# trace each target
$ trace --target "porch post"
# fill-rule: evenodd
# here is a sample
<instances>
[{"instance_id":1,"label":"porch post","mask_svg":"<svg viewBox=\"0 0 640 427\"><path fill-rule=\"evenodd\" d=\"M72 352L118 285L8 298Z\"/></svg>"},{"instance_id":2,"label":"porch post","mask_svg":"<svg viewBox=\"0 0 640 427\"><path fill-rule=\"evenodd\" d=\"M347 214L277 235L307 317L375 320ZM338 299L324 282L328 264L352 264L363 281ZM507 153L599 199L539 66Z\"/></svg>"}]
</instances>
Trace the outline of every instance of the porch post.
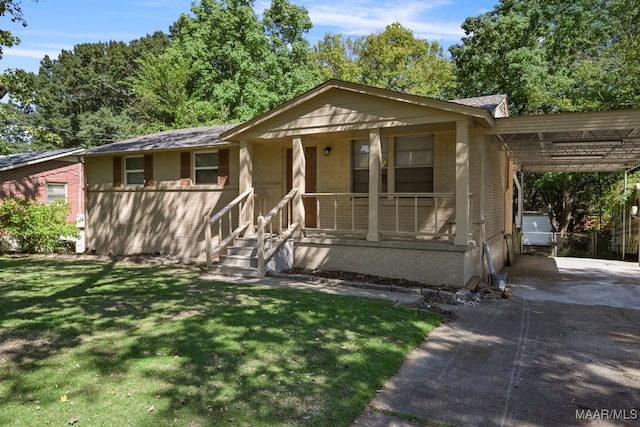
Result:
<instances>
[{"instance_id":1,"label":"porch post","mask_svg":"<svg viewBox=\"0 0 640 427\"><path fill-rule=\"evenodd\" d=\"M299 190L293 201L293 212L292 214L294 223L299 223L300 227L296 233L300 236L305 225L305 209L302 194L306 192L306 161L302 137L294 137L292 141L292 187L300 189Z\"/></svg>"},{"instance_id":2,"label":"porch post","mask_svg":"<svg viewBox=\"0 0 640 427\"><path fill-rule=\"evenodd\" d=\"M253 163L252 159L253 145L245 139L240 140L239 161L239 194L240 194L253 187L252 179L253 171ZM253 222L254 214L254 202L253 198L248 198L245 213L245 217L240 219L250 223L246 233L250 235L254 233L254 226Z\"/></svg>"},{"instance_id":3,"label":"porch post","mask_svg":"<svg viewBox=\"0 0 640 427\"><path fill-rule=\"evenodd\" d=\"M470 228L469 219L470 215L469 192L470 185L469 182L469 132L468 121L465 119L456 122L456 232L454 241L456 245L467 245Z\"/></svg>"},{"instance_id":4,"label":"porch post","mask_svg":"<svg viewBox=\"0 0 640 427\"><path fill-rule=\"evenodd\" d=\"M366 237L368 241L379 241L379 204L380 198L379 196L381 184L381 169L382 153L380 129L371 129L369 135L369 177L368 212L368 232Z\"/></svg>"}]
</instances>

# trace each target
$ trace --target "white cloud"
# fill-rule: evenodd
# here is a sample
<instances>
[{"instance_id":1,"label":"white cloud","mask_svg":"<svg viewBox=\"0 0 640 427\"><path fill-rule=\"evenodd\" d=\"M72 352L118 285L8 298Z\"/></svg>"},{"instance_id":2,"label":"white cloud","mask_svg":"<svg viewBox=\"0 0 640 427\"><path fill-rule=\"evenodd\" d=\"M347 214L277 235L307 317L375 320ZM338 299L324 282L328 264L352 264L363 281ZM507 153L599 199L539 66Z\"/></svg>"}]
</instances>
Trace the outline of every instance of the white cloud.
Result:
<instances>
[{"instance_id":1,"label":"white cloud","mask_svg":"<svg viewBox=\"0 0 640 427\"><path fill-rule=\"evenodd\" d=\"M399 21L404 27L413 31L417 36L433 40L459 40L463 33L460 27L461 22L436 17L438 9L454 4L451 0L438 0L424 1L412 0L403 2L362 0L346 2L342 2L338 5L325 0L302 1L309 11L310 17L316 27L324 26L333 28L333 32L338 32L349 35L365 35L381 31L388 25Z\"/></svg>"},{"instance_id":2,"label":"white cloud","mask_svg":"<svg viewBox=\"0 0 640 427\"><path fill-rule=\"evenodd\" d=\"M52 58L57 58L60 53L61 49L39 49L17 48L9 48L3 50L2 56L5 57L9 56L26 58L43 59L47 54Z\"/></svg>"}]
</instances>

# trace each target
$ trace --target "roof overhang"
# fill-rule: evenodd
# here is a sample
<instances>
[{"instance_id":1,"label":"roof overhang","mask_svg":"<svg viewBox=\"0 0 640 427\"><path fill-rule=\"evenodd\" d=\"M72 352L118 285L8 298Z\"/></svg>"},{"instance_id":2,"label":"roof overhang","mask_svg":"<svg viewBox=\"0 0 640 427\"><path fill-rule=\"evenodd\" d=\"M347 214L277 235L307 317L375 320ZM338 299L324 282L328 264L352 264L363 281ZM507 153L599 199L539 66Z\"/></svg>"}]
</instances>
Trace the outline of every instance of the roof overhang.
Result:
<instances>
[{"instance_id":1,"label":"roof overhang","mask_svg":"<svg viewBox=\"0 0 640 427\"><path fill-rule=\"evenodd\" d=\"M620 110L614 111L524 116L517 116L498 119L495 127L486 131L496 143L500 143L509 154L514 163L523 171L536 172L561 171L566 172L605 172L624 171L640 166L640 110Z\"/></svg>"},{"instance_id":2,"label":"roof overhang","mask_svg":"<svg viewBox=\"0 0 640 427\"><path fill-rule=\"evenodd\" d=\"M85 149L81 148L76 148L72 149L60 149L41 152L30 152L7 156L3 159L11 162L5 165L0 162L0 172L11 170L48 161L59 160L66 160L74 156L78 156L85 152ZM71 160L76 162L81 160L75 158Z\"/></svg>"}]
</instances>

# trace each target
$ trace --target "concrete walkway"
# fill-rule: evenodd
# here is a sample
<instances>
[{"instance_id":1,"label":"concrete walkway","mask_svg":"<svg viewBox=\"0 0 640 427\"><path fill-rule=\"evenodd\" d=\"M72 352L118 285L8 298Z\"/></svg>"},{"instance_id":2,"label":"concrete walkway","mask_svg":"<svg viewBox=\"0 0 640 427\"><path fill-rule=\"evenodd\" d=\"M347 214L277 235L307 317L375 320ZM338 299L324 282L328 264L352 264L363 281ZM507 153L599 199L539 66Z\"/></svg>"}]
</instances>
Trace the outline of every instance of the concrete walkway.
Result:
<instances>
[{"instance_id":1,"label":"concrete walkway","mask_svg":"<svg viewBox=\"0 0 640 427\"><path fill-rule=\"evenodd\" d=\"M513 294L512 299L483 302L477 307L441 306L458 314L458 320L439 327L408 357L398 373L391 379L353 422L355 426L395 426L399 427L432 425L437 422L455 426L599 426L640 425L640 269L637 264L611 261L523 256L516 259L516 265L505 269ZM385 299L407 304L420 300L422 296L385 290L347 287L327 281L289 280L269 277L265 279L236 279L240 283L247 283ZM209 277L229 282L234 279Z\"/></svg>"},{"instance_id":2,"label":"concrete walkway","mask_svg":"<svg viewBox=\"0 0 640 427\"><path fill-rule=\"evenodd\" d=\"M387 384L355 421L354 425L379 426L415 426L438 422L459 426L601 426L640 425L640 268L635 264L590 260L525 257L519 257L515 267L505 269L514 294L513 299L484 302L479 307L457 307L458 321L438 327L415 352L409 355L401 369Z\"/></svg>"}]
</instances>

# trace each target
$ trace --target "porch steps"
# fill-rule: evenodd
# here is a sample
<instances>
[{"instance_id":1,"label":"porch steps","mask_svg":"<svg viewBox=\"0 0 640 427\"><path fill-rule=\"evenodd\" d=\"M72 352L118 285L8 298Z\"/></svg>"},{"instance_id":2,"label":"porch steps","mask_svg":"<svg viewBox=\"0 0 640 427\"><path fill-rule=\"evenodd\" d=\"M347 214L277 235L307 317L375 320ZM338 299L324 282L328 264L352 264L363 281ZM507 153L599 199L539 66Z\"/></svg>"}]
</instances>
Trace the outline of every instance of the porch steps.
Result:
<instances>
[{"instance_id":1,"label":"porch steps","mask_svg":"<svg viewBox=\"0 0 640 427\"><path fill-rule=\"evenodd\" d=\"M257 236L249 236L236 238L233 245L227 248L227 254L219 256L219 262L211 267L210 273L227 276L254 278L258 277L257 240Z\"/></svg>"}]
</instances>

